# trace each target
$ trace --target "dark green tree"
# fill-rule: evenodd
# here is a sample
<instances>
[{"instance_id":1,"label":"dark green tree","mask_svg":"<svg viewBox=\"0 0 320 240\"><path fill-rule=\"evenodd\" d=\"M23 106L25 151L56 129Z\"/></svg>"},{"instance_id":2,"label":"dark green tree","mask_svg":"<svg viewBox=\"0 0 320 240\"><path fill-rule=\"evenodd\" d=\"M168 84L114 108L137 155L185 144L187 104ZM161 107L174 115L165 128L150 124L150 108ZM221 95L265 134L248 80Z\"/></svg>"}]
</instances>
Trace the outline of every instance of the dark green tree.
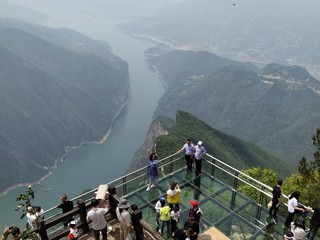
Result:
<instances>
[{"instance_id":1,"label":"dark green tree","mask_svg":"<svg viewBox=\"0 0 320 240\"><path fill-rule=\"evenodd\" d=\"M270 169L266 169L258 167L254 167L247 169L242 171L242 172L259 181L271 187L275 185L277 180L277 174ZM242 184L241 186L240 184L239 190L248 196L256 201L259 201L260 196L260 192L257 190L246 184ZM250 183L254 185L256 184L251 180L245 177L241 176L241 178ZM269 198L265 198L265 204L270 200Z\"/></svg>"},{"instance_id":2,"label":"dark green tree","mask_svg":"<svg viewBox=\"0 0 320 240\"><path fill-rule=\"evenodd\" d=\"M27 188L26 192L18 195L16 199L17 203L18 201L20 203L16 206L15 211L21 211L21 214L20 219L21 219L25 218L28 211L28 207L32 207L31 202L34 198L35 197L34 192L31 185L30 184ZM22 231L21 235L21 239L29 239L36 240L40 239L35 231L31 228L29 224L26 224L26 228ZM39 229L40 225L38 221L36 221Z\"/></svg>"},{"instance_id":3,"label":"dark green tree","mask_svg":"<svg viewBox=\"0 0 320 240\"><path fill-rule=\"evenodd\" d=\"M295 178L294 183L293 181L294 186L291 186L296 188L295 190L301 191L301 202L309 205L313 203L320 198L320 128L318 128L312 138L313 144L316 148L316 150L313 155L314 159L309 161L303 156L298 165L298 171L300 176Z\"/></svg>"}]
</instances>

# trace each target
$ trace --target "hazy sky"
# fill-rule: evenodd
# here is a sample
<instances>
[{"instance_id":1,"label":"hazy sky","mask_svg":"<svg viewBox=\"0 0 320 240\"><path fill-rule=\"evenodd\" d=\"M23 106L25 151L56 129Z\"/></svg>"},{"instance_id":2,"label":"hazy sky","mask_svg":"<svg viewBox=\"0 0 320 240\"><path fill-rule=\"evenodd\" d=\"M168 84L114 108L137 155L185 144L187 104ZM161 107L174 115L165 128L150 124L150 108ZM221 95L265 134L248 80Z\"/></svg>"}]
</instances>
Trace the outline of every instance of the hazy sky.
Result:
<instances>
[{"instance_id":1,"label":"hazy sky","mask_svg":"<svg viewBox=\"0 0 320 240\"><path fill-rule=\"evenodd\" d=\"M93 0L89 1L79 0L48 0L44 1L40 0L0 0L1 7L0 10L0 17L10 17L32 22L45 22L48 17L56 20L61 19L70 18L71 21L76 13L89 14L98 17L99 14L107 14L110 16L117 16L126 19L138 18L148 16L156 10L166 5L183 1L181 0L121 0L114 1L110 0Z\"/></svg>"}]
</instances>

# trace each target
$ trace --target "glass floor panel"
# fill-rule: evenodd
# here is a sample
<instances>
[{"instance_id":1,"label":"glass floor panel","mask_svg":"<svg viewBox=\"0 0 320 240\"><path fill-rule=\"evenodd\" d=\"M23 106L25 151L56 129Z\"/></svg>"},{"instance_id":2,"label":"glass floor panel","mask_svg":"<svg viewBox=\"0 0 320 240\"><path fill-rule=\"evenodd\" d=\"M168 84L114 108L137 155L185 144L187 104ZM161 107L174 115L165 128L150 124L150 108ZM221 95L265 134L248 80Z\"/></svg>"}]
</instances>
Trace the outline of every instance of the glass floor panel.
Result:
<instances>
[{"instance_id":1,"label":"glass floor panel","mask_svg":"<svg viewBox=\"0 0 320 240\"><path fill-rule=\"evenodd\" d=\"M200 177L195 177L194 172L188 172L186 168L182 168L170 175L165 176L159 179L159 185L155 188L150 189L150 191L146 191L147 185L141 186L141 181L136 186L136 190L126 196L131 204L136 204L142 211L143 219L149 223L152 227L157 228L154 207L160 196L165 196L171 182L176 182L180 185L181 191L180 199L181 217L178 227L181 228L186 220L190 206L189 201L192 199L199 201L199 205L203 212L203 216L200 225L201 233L213 226L223 233L231 239L281 239L283 218L279 217L279 223L270 227L267 223L268 211L266 208L262 208L254 201L240 193L232 189L232 187L204 172Z\"/></svg>"}]
</instances>

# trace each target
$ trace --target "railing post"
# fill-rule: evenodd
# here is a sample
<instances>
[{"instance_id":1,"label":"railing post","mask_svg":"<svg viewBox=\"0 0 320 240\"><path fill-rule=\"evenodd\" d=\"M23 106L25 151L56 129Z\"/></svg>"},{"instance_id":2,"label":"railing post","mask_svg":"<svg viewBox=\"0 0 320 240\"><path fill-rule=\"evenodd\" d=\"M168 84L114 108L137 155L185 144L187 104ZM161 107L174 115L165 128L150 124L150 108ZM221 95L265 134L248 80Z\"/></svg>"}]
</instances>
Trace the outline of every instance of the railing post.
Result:
<instances>
[{"instance_id":1,"label":"railing post","mask_svg":"<svg viewBox=\"0 0 320 240\"><path fill-rule=\"evenodd\" d=\"M263 192L260 192L259 200L257 209L256 214L256 219L259 219L260 221L261 214L263 203L264 198L265 196ZM263 186L260 188L264 191L265 191L265 187Z\"/></svg>"},{"instance_id":2,"label":"railing post","mask_svg":"<svg viewBox=\"0 0 320 240\"><path fill-rule=\"evenodd\" d=\"M126 177L123 177L123 196L127 195L127 182Z\"/></svg>"},{"instance_id":3,"label":"railing post","mask_svg":"<svg viewBox=\"0 0 320 240\"><path fill-rule=\"evenodd\" d=\"M142 212L139 208L132 211L131 216L132 224L135 231L136 237L135 239L138 240L142 240L144 239L143 228L141 225L140 221L142 218Z\"/></svg>"},{"instance_id":4,"label":"railing post","mask_svg":"<svg viewBox=\"0 0 320 240\"><path fill-rule=\"evenodd\" d=\"M170 171L169 175L171 175L173 172L173 157L171 157L170 162Z\"/></svg>"},{"instance_id":5,"label":"railing post","mask_svg":"<svg viewBox=\"0 0 320 240\"><path fill-rule=\"evenodd\" d=\"M212 159L211 170L211 176L214 177L215 171L215 166L216 162L215 159Z\"/></svg>"},{"instance_id":6,"label":"railing post","mask_svg":"<svg viewBox=\"0 0 320 240\"><path fill-rule=\"evenodd\" d=\"M231 209L233 210L235 207L236 197L238 185L238 179L239 173L237 172L235 172L233 180L233 187L231 201Z\"/></svg>"},{"instance_id":7,"label":"railing post","mask_svg":"<svg viewBox=\"0 0 320 240\"><path fill-rule=\"evenodd\" d=\"M109 211L112 217L113 218L117 218L116 212L116 208L117 208L119 202L116 198L116 195L110 194L109 197L109 209L110 209Z\"/></svg>"},{"instance_id":8,"label":"railing post","mask_svg":"<svg viewBox=\"0 0 320 240\"><path fill-rule=\"evenodd\" d=\"M43 221L41 221L40 224L38 231L38 232L40 236L41 240L49 240L46 229L45 222Z\"/></svg>"},{"instance_id":9,"label":"railing post","mask_svg":"<svg viewBox=\"0 0 320 240\"><path fill-rule=\"evenodd\" d=\"M87 215L85 203L82 199L78 199L77 203L78 209L79 207L79 212L80 220L83 225L82 229L84 233L90 232L89 231L89 226L86 219Z\"/></svg>"}]
</instances>

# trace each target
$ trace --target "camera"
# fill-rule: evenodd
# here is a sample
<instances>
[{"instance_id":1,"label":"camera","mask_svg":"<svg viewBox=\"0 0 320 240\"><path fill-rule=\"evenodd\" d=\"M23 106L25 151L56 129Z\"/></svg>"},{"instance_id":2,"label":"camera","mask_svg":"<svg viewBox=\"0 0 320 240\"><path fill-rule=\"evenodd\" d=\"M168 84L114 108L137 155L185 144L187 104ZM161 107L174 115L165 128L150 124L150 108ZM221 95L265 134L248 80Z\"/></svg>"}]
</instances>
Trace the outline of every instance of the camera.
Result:
<instances>
[{"instance_id":1,"label":"camera","mask_svg":"<svg viewBox=\"0 0 320 240\"><path fill-rule=\"evenodd\" d=\"M9 227L9 230L12 230L13 229L13 225Z\"/></svg>"}]
</instances>

